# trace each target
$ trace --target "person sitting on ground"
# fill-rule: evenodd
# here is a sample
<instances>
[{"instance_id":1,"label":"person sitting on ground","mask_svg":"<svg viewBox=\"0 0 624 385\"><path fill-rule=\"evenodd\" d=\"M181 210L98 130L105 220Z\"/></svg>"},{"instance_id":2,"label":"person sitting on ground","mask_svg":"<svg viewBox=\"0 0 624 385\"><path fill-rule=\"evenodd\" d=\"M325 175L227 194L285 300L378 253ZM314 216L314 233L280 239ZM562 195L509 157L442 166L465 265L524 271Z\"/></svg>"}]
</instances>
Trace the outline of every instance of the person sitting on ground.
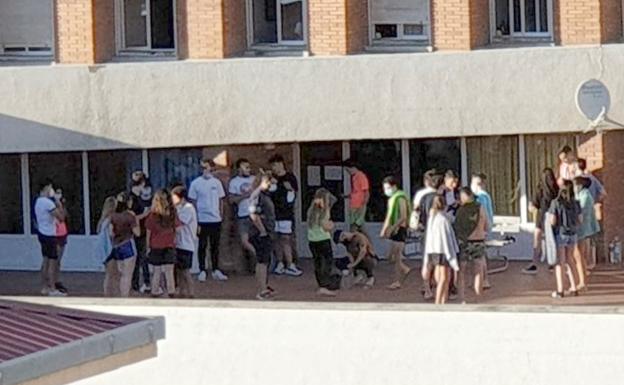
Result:
<instances>
[{"instance_id":1,"label":"person sitting on ground","mask_svg":"<svg viewBox=\"0 0 624 385\"><path fill-rule=\"evenodd\" d=\"M368 237L358 231L352 232L337 230L334 232L333 239L335 244L343 244L347 251L350 263L346 266L347 269L355 272L355 276L354 285L364 284L364 289L369 289L373 287L375 282L374 269L376 262L375 255Z\"/></svg>"}]
</instances>

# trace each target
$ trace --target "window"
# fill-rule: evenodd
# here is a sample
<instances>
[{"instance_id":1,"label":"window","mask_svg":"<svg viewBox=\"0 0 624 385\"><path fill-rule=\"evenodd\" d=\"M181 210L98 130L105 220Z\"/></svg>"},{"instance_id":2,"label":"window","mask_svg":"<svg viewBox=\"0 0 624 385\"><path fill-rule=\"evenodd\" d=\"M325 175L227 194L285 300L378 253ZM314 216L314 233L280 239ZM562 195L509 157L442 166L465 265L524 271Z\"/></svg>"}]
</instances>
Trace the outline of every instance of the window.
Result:
<instances>
[{"instance_id":1,"label":"window","mask_svg":"<svg viewBox=\"0 0 624 385\"><path fill-rule=\"evenodd\" d=\"M65 206L67 214L67 223L70 234L85 234L84 214L82 166L82 154L78 152L71 153L59 153L33 154L29 155L29 166L31 193L31 215L34 219L34 202L39 195L40 185L47 180L51 180L55 189L62 189L64 198L66 202ZM33 220L32 232L36 233Z\"/></svg>"},{"instance_id":2,"label":"window","mask_svg":"<svg viewBox=\"0 0 624 385\"><path fill-rule=\"evenodd\" d=\"M172 149L150 150L148 155L149 161L149 178L154 189L169 188L176 184L181 183L188 187L191 181L202 173L201 160L203 153L201 148L187 148L183 149Z\"/></svg>"},{"instance_id":3,"label":"window","mask_svg":"<svg viewBox=\"0 0 624 385\"><path fill-rule=\"evenodd\" d=\"M21 163L19 155L0 155L0 195L2 198L0 201L0 234L23 234L23 218L22 207L21 184Z\"/></svg>"},{"instance_id":4,"label":"window","mask_svg":"<svg viewBox=\"0 0 624 385\"><path fill-rule=\"evenodd\" d=\"M429 36L430 16L430 0L369 0L370 7L372 40L428 40Z\"/></svg>"},{"instance_id":5,"label":"window","mask_svg":"<svg viewBox=\"0 0 624 385\"><path fill-rule=\"evenodd\" d=\"M387 200L383 193L382 184L383 179L388 176L394 176L401 185L402 177L401 141L395 140L370 141L354 141L350 143L350 149L351 159L355 161L360 169L368 176L370 183L370 192L371 196L369 201L366 220L369 222L384 222Z\"/></svg>"},{"instance_id":6,"label":"window","mask_svg":"<svg viewBox=\"0 0 624 385\"><path fill-rule=\"evenodd\" d=\"M249 21L251 24L249 30L252 31L251 44L283 44L287 45L291 44L298 45L304 44L306 27L305 25L306 5L306 0L247 0L247 8L251 16Z\"/></svg>"},{"instance_id":7,"label":"window","mask_svg":"<svg viewBox=\"0 0 624 385\"><path fill-rule=\"evenodd\" d=\"M11 55L26 55L51 56L53 43L53 5L52 0L2 0L0 3L0 53Z\"/></svg>"},{"instance_id":8,"label":"window","mask_svg":"<svg viewBox=\"0 0 624 385\"><path fill-rule=\"evenodd\" d=\"M342 199L344 184L344 179L328 178L325 172L327 166L342 166L342 142L314 142L312 143L304 143L300 145L301 161L301 173L302 221L306 221L307 211L315 193L318 188L323 187L327 189L338 199L332 209L331 216L333 221L340 222L345 221L344 208L344 199Z\"/></svg>"},{"instance_id":9,"label":"window","mask_svg":"<svg viewBox=\"0 0 624 385\"><path fill-rule=\"evenodd\" d=\"M141 151L135 150L128 151L110 151L92 152L88 154L90 199L90 206L91 214L90 219L91 233L95 235L97 224L100 218L102 206L106 197L118 194L119 192L128 191L132 172L138 170L142 170L142 160Z\"/></svg>"},{"instance_id":10,"label":"window","mask_svg":"<svg viewBox=\"0 0 624 385\"><path fill-rule=\"evenodd\" d=\"M409 140L410 162L410 178L412 187L411 191L414 193L423 187L423 177L425 172L434 168L442 171L453 170L460 174L461 168L461 156L460 143L459 139L429 139L421 140Z\"/></svg>"},{"instance_id":11,"label":"window","mask_svg":"<svg viewBox=\"0 0 624 385\"><path fill-rule=\"evenodd\" d=\"M487 175L487 189L492 197L495 214L505 216L519 216L520 179L519 175L518 136L494 136L492 137L475 137L466 139L468 170L469 175L480 173Z\"/></svg>"},{"instance_id":12,"label":"window","mask_svg":"<svg viewBox=\"0 0 624 385\"><path fill-rule=\"evenodd\" d=\"M552 34L552 5L551 0L490 0L493 2L491 7L492 11L492 32L495 37L514 36L538 36L550 37Z\"/></svg>"},{"instance_id":13,"label":"window","mask_svg":"<svg viewBox=\"0 0 624 385\"><path fill-rule=\"evenodd\" d=\"M119 17L118 28L119 34L120 48L126 50L173 50L175 47L175 4L174 0L118 0L117 14Z\"/></svg>"}]
</instances>

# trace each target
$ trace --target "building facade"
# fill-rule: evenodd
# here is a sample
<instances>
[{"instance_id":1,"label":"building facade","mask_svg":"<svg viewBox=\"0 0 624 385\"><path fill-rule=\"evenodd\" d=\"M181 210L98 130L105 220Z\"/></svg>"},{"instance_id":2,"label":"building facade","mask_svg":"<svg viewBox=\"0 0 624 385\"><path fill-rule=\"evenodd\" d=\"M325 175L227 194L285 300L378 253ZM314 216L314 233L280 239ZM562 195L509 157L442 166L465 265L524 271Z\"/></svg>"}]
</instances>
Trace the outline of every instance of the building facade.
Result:
<instances>
[{"instance_id":1,"label":"building facade","mask_svg":"<svg viewBox=\"0 0 624 385\"><path fill-rule=\"evenodd\" d=\"M348 178L335 174L343 159L357 157L368 172L373 186L369 220L372 233L380 227L385 204L379 184L385 175L395 175L412 195L420 185L423 172L431 167L455 169L466 182L471 172L485 172L495 205L499 232L515 235L520 241L507 252L516 259L530 258L532 222L528 204L543 167L557 167L557 149L566 144L576 148L606 185L608 193L603 212L604 241L624 236L622 191L623 163L619 150L624 143L622 100L623 90L622 0L59 0L5 0L0 3L0 79L5 95L0 100L0 269L38 269L40 259L31 212L37 183L50 176L63 190L68 203L70 236L64 267L71 270L97 270L101 266L93 258L94 231L104 197L127 188L130 172L140 168L148 173L155 188L188 181L200 173L199 158L208 154L221 166L220 176L226 184L236 157L248 157L256 167L265 167L271 154L281 153L301 183L297 214L298 239L305 239L305 210L315 189L322 185L339 195L349 191ZM578 84L594 77L608 86L613 103L604 132L588 131L588 122L576 110L574 99ZM239 270L234 229L227 224L225 269ZM344 202L339 202L332 215L341 226L345 216ZM304 241L297 246L302 257L309 254Z\"/></svg>"}]
</instances>

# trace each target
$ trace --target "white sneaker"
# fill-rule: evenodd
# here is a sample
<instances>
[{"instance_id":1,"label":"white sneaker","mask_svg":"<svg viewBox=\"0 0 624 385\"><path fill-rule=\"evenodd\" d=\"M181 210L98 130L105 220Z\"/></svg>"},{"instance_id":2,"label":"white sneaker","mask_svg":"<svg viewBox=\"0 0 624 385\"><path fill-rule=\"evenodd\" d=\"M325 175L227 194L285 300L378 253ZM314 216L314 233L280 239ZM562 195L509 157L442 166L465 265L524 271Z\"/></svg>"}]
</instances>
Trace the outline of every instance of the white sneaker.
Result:
<instances>
[{"instance_id":1,"label":"white sneaker","mask_svg":"<svg viewBox=\"0 0 624 385\"><path fill-rule=\"evenodd\" d=\"M375 277L371 277L367 279L364 285L364 289L371 289L374 285L375 281Z\"/></svg>"},{"instance_id":2,"label":"white sneaker","mask_svg":"<svg viewBox=\"0 0 624 385\"><path fill-rule=\"evenodd\" d=\"M291 276L298 277L302 275L303 273L296 265L292 264L285 270L285 274Z\"/></svg>"},{"instance_id":3,"label":"white sneaker","mask_svg":"<svg viewBox=\"0 0 624 385\"><path fill-rule=\"evenodd\" d=\"M282 275L286 273L286 270L284 265L283 262L279 262L275 269L274 270L274 274L278 275Z\"/></svg>"},{"instance_id":4,"label":"white sneaker","mask_svg":"<svg viewBox=\"0 0 624 385\"><path fill-rule=\"evenodd\" d=\"M219 270L216 270L212 272L212 276L213 280L220 281L227 281L228 279L228 278L224 273Z\"/></svg>"},{"instance_id":5,"label":"white sneaker","mask_svg":"<svg viewBox=\"0 0 624 385\"><path fill-rule=\"evenodd\" d=\"M359 285L363 284L366 280L366 275L365 275L361 273L357 273L353 281L353 285Z\"/></svg>"},{"instance_id":6,"label":"white sneaker","mask_svg":"<svg viewBox=\"0 0 624 385\"><path fill-rule=\"evenodd\" d=\"M150 293L151 291L151 287L145 284L145 283L143 284L142 284L139 290L140 293L143 294Z\"/></svg>"},{"instance_id":7,"label":"white sneaker","mask_svg":"<svg viewBox=\"0 0 624 385\"><path fill-rule=\"evenodd\" d=\"M199 282L205 282L207 280L207 276L206 271L201 271L197 278Z\"/></svg>"},{"instance_id":8,"label":"white sneaker","mask_svg":"<svg viewBox=\"0 0 624 385\"><path fill-rule=\"evenodd\" d=\"M41 289L41 294L45 296L47 296L49 294L50 290L48 287L45 287Z\"/></svg>"},{"instance_id":9,"label":"white sneaker","mask_svg":"<svg viewBox=\"0 0 624 385\"><path fill-rule=\"evenodd\" d=\"M61 291L54 289L55 290L50 290L47 295L50 297L66 297L67 295L66 293L62 293Z\"/></svg>"}]
</instances>

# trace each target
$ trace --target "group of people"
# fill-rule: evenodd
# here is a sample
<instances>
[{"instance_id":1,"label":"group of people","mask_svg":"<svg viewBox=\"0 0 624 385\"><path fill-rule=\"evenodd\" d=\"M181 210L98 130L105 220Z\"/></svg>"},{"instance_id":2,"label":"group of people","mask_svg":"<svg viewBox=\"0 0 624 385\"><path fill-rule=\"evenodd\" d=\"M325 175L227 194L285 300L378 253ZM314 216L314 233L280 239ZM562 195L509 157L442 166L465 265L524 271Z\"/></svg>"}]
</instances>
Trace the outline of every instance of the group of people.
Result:
<instances>
[{"instance_id":1,"label":"group of people","mask_svg":"<svg viewBox=\"0 0 624 385\"><path fill-rule=\"evenodd\" d=\"M269 161L272 170L259 169L253 176L250 161L240 158L235 164L236 174L229 180L227 194L222 181L215 174L216 166L212 159L201 159L203 172L187 186L180 184L154 192L146 175L141 171L133 172L129 190L105 199L97 228L98 240L96 253L106 267L104 293L108 296L129 296L132 290L159 296L194 297L194 283L190 272L194 255L198 256L198 281L203 282L210 276L216 281L227 281L228 277L220 268L220 245L225 199L234 206L236 227L243 255L256 279L256 299L271 299L277 292L269 284L270 273L300 277L303 271L295 264L294 249L295 204L298 194L298 180L286 167L284 159L276 154ZM387 289L399 290L412 270L405 262L404 250L407 240L420 239L423 246L422 295L440 305L455 296L464 302L467 273L477 296L489 287L486 243L494 222L494 209L491 197L486 190L487 177L483 174L472 174L470 186L460 187L459 177L454 170L440 171L433 169L423 174L423 186L411 200L393 176L386 177L380 186L387 199L386 216L379 236L390 243L388 258L394 265L394 279ZM543 250L555 273L556 289L551 296L577 295L587 288L588 260L591 238L600 231L594 208L606 195L598 179L587 171L586 162L575 157L572 149L566 146L560 152L560 164L557 174L549 167L544 170L531 202L536 224L533 261L522 273L536 274ZM343 167L350 177L350 193L344 197L348 202L348 230L337 229L331 217L332 206L340 199L324 188L317 189L306 212L307 240L314 264L318 295L335 296L345 285L345 277L351 277L349 285L361 285L367 290L375 285L375 267L379 260L366 226L366 213L371 194L370 180L354 160L346 160ZM67 226L62 191L56 190L50 181L42 185L35 207L36 221L44 262L42 268L43 294L52 296L65 295L67 290L58 279L59 263L66 242ZM345 247L348 255L343 258L334 258L332 241ZM570 283L566 293L563 286L564 272ZM208 249L210 253L210 270L206 260Z\"/></svg>"}]
</instances>

